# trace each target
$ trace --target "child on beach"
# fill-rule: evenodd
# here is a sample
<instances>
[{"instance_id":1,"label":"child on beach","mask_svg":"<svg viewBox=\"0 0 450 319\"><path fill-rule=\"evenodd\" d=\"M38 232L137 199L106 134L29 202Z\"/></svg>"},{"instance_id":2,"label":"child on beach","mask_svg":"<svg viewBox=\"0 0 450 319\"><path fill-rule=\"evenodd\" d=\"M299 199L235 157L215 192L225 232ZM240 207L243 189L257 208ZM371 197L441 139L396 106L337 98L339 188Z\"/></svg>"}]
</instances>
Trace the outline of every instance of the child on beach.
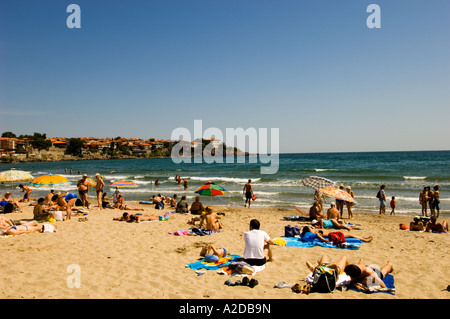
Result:
<instances>
[{"instance_id":1,"label":"child on beach","mask_svg":"<svg viewBox=\"0 0 450 319\"><path fill-rule=\"evenodd\" d=\"M392 196L392 198L390 202L390 206L392 210L390 214L391 215L395 215L396 202L395 197L396 196Z\"/></svg>"}]
</instances>

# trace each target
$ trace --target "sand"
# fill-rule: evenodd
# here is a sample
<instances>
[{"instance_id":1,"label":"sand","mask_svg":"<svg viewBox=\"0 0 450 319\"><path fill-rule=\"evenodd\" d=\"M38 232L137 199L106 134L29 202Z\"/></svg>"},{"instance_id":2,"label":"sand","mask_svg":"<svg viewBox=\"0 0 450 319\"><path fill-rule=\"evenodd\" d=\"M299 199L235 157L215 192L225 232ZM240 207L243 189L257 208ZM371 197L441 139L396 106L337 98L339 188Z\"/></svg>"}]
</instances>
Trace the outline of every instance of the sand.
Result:
<instances>
[{"instance_id":1,"label":"sand","mask_svg":"<svg viewBox=\"0 0 450 319\"><path fill-rule=\"evenodd\" d=\"M249 222L253 217L259 219L263 229L273 238L283 236L285 225L306 225L306 222L287 222L283 217L297 214L295 210L263 209L236 207L214 207L214 211L226 213L223 219L224 231L207 236L176 236L168 233L189 227L187 221L191 215L171 214L169 220L138 223L117 222L112 219L121 215L122 211L116 210L91 208L87 221L81 222L75 217L68 221L53 222L57 227L57 233L36 233L0 237L1 260L0 299L32 298L59 299L97 298L206 299L226 299L230 298L253 299L398 299L448 299L450 293L444 289L450 284L450 273L448 252L449 234L425 233L402 231L398 228L399 223L409 223L413 216L384 216L356 213L352 223L360 225L361 230L351 231L362 236L373 236L373 242L363 244L359 250L335 249L319 247L305 248L274 246L273 251L278 260L267 264L264 270L254 276L260 284L253 288L242 286L227 286L223 283L230 278L234 281L239 278L219 274L212 269L199 276L185 265L198 260L200 249L205 243L212 243L218 247L225 247L229 253L242 255L244 248L243 233L248 230ZM384 265L388 261L393 262L396 291L395 295L384 293L368 294L352 291L337 291L332 294L295 294L288 288L273 288L280 281L303 284L309 272L305 265L306 261L314 262L326 253L333 261L345 254L351 262L357 262L361 258L368 264ZM32 219L32 207L26 206L23 213L3 215L12 220ZM129 202L131 206L146 208L144 213L160 215L169 210L157 211L152 206ZM73 269L79 269L79 288L74 287Z\"/></svg>"}]
</instances>

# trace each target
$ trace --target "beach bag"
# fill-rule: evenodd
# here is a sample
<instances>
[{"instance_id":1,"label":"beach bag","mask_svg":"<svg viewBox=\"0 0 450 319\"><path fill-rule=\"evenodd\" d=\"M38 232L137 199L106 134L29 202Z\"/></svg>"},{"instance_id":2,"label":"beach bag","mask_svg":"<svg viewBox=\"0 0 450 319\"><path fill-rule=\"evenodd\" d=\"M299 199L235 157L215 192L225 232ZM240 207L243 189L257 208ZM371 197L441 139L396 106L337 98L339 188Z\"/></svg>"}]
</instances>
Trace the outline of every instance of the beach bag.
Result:
<instances>
[{"instance_id":1,"label":"beach bag","mask_svg":"<svg viewBox=\"0 0 450 319\"><path fill-rule=\"evenodd\" d=\"M298 226L292 226L289 225L285 226L285 237L295 237L296 235L300 235L301 231L300 227Z\"/></svg>"},{"instance_id":2,"label":"beach bag","mask_svg":"<svg viewBox=\"0 0 450 319\"><path fill-rule=\"evenodd\" d=\"M335 245L341 244L346 242L345 235L341 232L330 232L328 235L329 240Z\"/></svg>"},{"instance_id":3,"label":"beach bag","mask_svg":"<svg viewBox=\"0 0 450 319\"><path fill-rule=\"evenodd\" d=\"M381 198L380 190L379 190L376 196L376 198Z\"/></svg>"},{"instance_id":4,"label":"beach bag","mask_svg":"<svg viewBox=\"0 0 450 319\"><path fill-rule=\"evenodd\" d=\"M63 212L61 211L54 211L53 213L52 211L53 218L57 221L61 221L65 220L63 218Z\"/></svg>"},{"instance_id":5,"label":"beach bag","mask_svg":"<svg viewBox=\"0 0 450 319\"><path fill-rule=\"evenodd\" d=\"M14 210L14 206L13 204L8 202L4 207L3 212L3 213L7 214L8 213L12 213Z\"/></svg>"},{"instance_id":6,"label":"beach bag","mask_svg":"<svg viewBox=\"0 0 450 319\"><path fill-rule=\"evenodd\" d=\"M313 272L313 280L311 290L311 292L327 293L332 292L336 289L337 277L336 272L332 269L328 267L324 266L317 266Z\"/></svg>"}]
</instances>

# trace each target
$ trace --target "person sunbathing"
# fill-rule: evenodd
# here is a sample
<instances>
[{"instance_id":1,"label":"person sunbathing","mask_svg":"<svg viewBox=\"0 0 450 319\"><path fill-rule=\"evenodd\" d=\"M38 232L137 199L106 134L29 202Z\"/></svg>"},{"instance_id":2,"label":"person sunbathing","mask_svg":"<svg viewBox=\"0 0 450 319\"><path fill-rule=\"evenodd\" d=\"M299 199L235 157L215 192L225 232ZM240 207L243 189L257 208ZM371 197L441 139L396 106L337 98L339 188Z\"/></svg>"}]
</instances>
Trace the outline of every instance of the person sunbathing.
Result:
<instances>
[{"instance_id":1,"label":"person sunbathing","mask_svg":"<svg viewBox=\"0 0 450 319\"><path fill-rule=\"evenodd\" d=\"M413 221L410 223L409 230L412 231L423 231L425 228L423 222L421 220L420 216L415 216Z\"/></svg>"},{"instance_id":2,"label":"person sunbathing","mask_svg":"<svg viewBox=\"0 0 450 319\"><path fill-rule=\"evenodd\" d=\"M387 288L383 280L387 274L393 272L393 265L389 260L381 269L375 265L366 266L361 258L357 264L350 264L345 267L344 271L347 275L351 277L350 285L361 284L366 287L375 286L379 286L382 288Z\"/></svg>"},{"instance_id":3,"label":"person sunbathing","mask_svg":"<svg viewBox=\"0 0 450 319\"><path fill-rule=\"evenodd\" d=\"M442 223L436 223L436 217L431 215L430 220L425 229L426 232L436 231L437 232L443 232L447 233L448 231L448 225L447 221L444 220Z\"/></svg>"},{"instance_id":4,"label":"person sunbathing","mask_svg":"<svg viewBox=\"0 0 450 319\"><path fill-rule=\"evenodd\" d=\"M133 215L133 214L129 216L129 222L134 222L138 223L142 221L148 221L155 220L159 220L159 216L153 215L145 215L139 214Z\"/></svg>"},{"instance_id":5,"label":"person sunbathing","mask_svg":"<svg viewBox=\"0 0 450 319\"><path fill-rule=\"evenodd\" d=\"M134 208L129 206L125 204L124 203L124 199L122 194L119 194L117 198L117 200L116 207L117 207L122 210L142 211L144 211L144 209L140 208Z\"/></svg>"},{"instance_id":6,"label":"person sunbathing","mask_svg":"<svg viewBox=\"0 0 450 319\"><path fill-rule=\"evenodd\" d=\"M313 219L311 223L314 227L322 229L324 228L327 229L333 228L336 229L341 229L350 230L353 228L351 227L339 222L335 219Z\"/></svg>"},{"instance_id":7,"label":"person sunbathing","mask_svg":"<svg viewBox=\"0 0 450 319\"><path fill-rule=\"evenodd\" d=\"M318 231L309 226L304 226L302 230L301 236L302 240L311 242L316 238L323 242L327 242L332 241L334 235L342 236L345 238L353 238L358 239L366 243L370 242L374 239L373 238L372 236L368 237L363 237L349 233L335 232L323 233L323 231L319 230Z\"/></svg>"},{"instance_id":8,"label":"person sunbathing","mask_svg":"<svg viewBox=\"0 0 450 319\"><path fill-rule=\"evenodd\" d=\"M218 231L218 230L223 228L219 220L220 218L221 220L221 216L212 211L211 207L207 206L205 209L205 215L202 215L201 217L199 228L203 228L202 227L204 221L206 225L206 230L213 231Z\"/></svg>"},{"instance_id":9,"label":"person sunbathing","mask_svg":"<svg viewBox=\"0 0 450 319\"><path fill-rule=\"evenodd\" d=\"M122 216L114 218L113 219L113 220L118 221L129 221L130 219L130 217L128 213L126 212L124 212Z\"/></svg>"},{"instance_id":10,"label":"person sunbathing","mask_svg":"<svg viewBox=\"0 0 450 319\"><path fill-rule=\"evenodd\" d=\"M217 256L219 259L227 256L227 250L224 248L216 248L211 244L207 244L201 249L200 256L204 257L208 255L211 255L211 251L213 252L212 256L213 255Z\"/></svg>"},{"instance_id":11,"label":"person sunbathing","mask_svg":"<svg viewBox=\"0 0 450 319\"><path fill-rule=\"evenodd\" d=\"M17 235L26 233L30 233L39 231L43 231L43 225L38 224L35 220L27 222L22 221L21 220L20 225L15 225L8 219L2 216L0 216L0 231L5 234L8 235Z\"/></svg>"}]
</instances>

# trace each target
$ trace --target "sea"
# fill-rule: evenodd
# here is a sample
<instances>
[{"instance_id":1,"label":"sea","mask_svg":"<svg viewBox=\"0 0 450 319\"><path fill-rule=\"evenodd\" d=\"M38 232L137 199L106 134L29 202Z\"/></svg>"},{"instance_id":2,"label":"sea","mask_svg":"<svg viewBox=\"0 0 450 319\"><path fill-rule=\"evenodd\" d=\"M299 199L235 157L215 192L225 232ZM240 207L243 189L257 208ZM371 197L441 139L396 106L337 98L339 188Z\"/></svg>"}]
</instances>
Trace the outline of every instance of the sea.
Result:
<instances>
[{"instance_id":1,"label":"sea","mask_svg":"<svg viewBox=\"0 0 450 319\"><path fill-rule=\"evenodd\" d=\"M148 201L153 195L160 194L171 197L176 194L180 197L186 194L188 201L193 201L196 195L195 191L209 180L228 190L224 195L211 197L202 196L201 201L206 205L244 206L243 186L250 178L257 199L251 203L253 208L270 207L292 209L292 215L297 215L293 206L297 205L308 211L313 202L314 190L302 184L301 179L310 176L324 177L344 186L350 186L355 194L356 204L353 209L355 213L361 212L378 214L379 208L376 194L382 184L386 185L386 195L389 201L394 195L397 202L396 215L412 216L421 214L421 207L418 200L422 187L439 185L441 194L441 216L450 216L450 151L411 151L407 152L367 152L278 154L278 170L273 174L261 174L261 168L270 165L254 157L235 158L234 163L208 163L204 160L200 163L176 163L170 158L154 158L37 162L6 164L0 164L0 172L12 168L29 172L35 177L47 174L59 174L70 180L72 185L56 188L57 191L71 191L77 193L76 186L77 180L81 177L77 172L86 173L91 178L95 179L94 175L99 172L104 178L106 185L105 191L111 196L115 189L108 186L113 180L133 180L139 187L120 189L126 201ZM0 192L13 189L13 197L19 198L23 195L18 187L19 183L5 183L0 185ZM177 174L183 179L188 179L188 189L178 186L174 179ZM48 194L48 189L35 188L31 197L40 197ZM335 200L327 196L325 208ZM94 198L95 194L91 190L89 197ZM385 213L390 214L389 203ZM155 179L159 179L159 186L155 185Z\"/></svg>"}]
</instances>

